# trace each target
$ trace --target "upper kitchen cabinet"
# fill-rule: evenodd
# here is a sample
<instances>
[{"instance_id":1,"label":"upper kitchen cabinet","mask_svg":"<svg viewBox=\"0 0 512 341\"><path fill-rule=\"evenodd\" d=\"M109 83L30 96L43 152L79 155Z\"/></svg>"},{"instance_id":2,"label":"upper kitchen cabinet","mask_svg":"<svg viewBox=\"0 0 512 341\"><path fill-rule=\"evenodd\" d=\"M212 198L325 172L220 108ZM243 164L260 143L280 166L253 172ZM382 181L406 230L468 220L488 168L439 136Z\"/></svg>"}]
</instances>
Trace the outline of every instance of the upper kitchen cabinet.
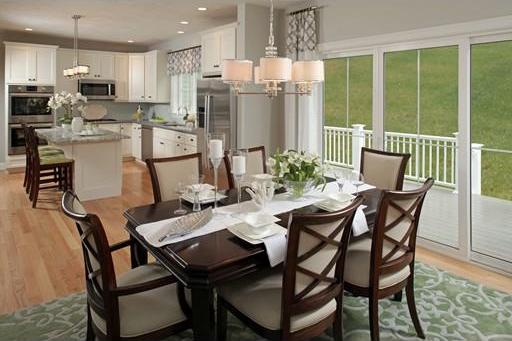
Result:
<instances>
[{"instance_id":1,"label":"upper kitchen cabinet","mask_svg":"<svg viewBox=\"0 0 512 341\"><path fill-rule=\"evenodd\" d=\"M40 85L54 85L56 80L55 78L56 66L56 52L57 46L15 43L5 42L6 48L5 54L6 76L5 74L6 83L13 84Z\"/></svg>"},{"instance_id":2,"label":"upper kitchen cabinet","mask_svg":"<svg viewBox=\"0 0 512 341\"><path fill-rule=\"evenodd\" d=\"M115 70L116 92L116 101L128 101L129 97L128 87L129 62L128 60L129 58L127 54L116 54L115 59Z\"/></svg>"},{"instance_id":3,"label":"upper kitchen cabinet","mask_svg":"<svg viewBox=\"0 0 512 341\"><path fill-rule=\"evenodd\" d=\"M89 65L90 69L89 75L86 76L85 79L92 79L115 80L115 53L92 51L80 51L79 60L80 64Z\"/></svg>"},{"instance_id":4,"label":"upper kitchen cabinet","mask_svg":"<svg viewBox=\"0 0 512 341\"><path fill-rule=\"evenodd\" d=\"M167 56L166 52L154 50L146 53L129 54L129 101L134 102L168 103L170 99L170 89L169 91L170 81L167 72Z\"/></svg>"},{"instance_id":5,"label":"upper kitchen cabinet","mask_svg":"<svg viewBox=\"0 0 512 341\"><path fill-rule=\"evenodd\" d=\"M201 38L202 68L202 73L207 76L214 75L219 75L222 71L222 59L236 59L236 26L232 25L214 31L209 31L203 34Z\"/></svg>"}]
</instances>

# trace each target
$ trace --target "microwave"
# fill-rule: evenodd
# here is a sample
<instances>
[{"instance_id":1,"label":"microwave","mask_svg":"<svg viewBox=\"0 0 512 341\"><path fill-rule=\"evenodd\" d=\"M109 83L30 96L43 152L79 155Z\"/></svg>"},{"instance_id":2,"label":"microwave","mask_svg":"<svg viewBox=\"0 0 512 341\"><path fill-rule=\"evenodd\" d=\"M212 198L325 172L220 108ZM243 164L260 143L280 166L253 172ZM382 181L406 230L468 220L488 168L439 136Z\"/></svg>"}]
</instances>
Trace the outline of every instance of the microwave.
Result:
<instances>
[{"instance_id":1,"label":"microwave","mask_svg":"<svg viewBox=\"0 0 512 341\"><path fill-rule=\"evenodd\" d=\"M97 80L83 79L79 81L79 92L89 100L113 100L116 98L115 85L115 80Z\"/></svg>"}]
</instances>

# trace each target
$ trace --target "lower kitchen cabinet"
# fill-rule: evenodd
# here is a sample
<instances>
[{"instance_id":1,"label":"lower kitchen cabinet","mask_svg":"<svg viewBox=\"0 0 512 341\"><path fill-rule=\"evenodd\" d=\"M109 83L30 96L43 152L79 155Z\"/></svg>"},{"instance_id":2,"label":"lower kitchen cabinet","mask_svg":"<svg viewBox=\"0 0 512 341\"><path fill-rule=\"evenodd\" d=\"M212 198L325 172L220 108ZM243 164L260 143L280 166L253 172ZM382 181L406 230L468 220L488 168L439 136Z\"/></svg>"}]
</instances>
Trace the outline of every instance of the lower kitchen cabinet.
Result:
<instances>
[{"instance_id":1,"label":"lower kitchen cabinet","mask_svg":"<svg viewBox=\"0 0 512 341\"><path fill-rule=\"evenodd\" d=\"M122 123L120 127L120 133L123 135L129 137L126 139L122 139L122 153L123 157L128 157L132 156L132 124L130 123Z\"/></svg>"},{"instance_id":2,"label":"lower kitchen cabinet","mask_svg":"<svg viewBox=\"0 0 512 341\"><path fill-rule=\"evenodd\" d=\"M142 128L141 124L136 123L132 123L134 124L131 124L131 148L132 156L137 159L140 160L142 159Z\"/></svg>"},{"instance_id":3,"label":"lower kitchen cabinet","mask_svg":"<svg viewBox=\"0 0 512 341\"><path fill-rule=\"evenodd\" d=\"M156 158L172 157L195 153L197 152L196 140L196 136L192 134L183 133L171 130L157 128L153 128L153 157Z\"/></svg>"}]
</instances>

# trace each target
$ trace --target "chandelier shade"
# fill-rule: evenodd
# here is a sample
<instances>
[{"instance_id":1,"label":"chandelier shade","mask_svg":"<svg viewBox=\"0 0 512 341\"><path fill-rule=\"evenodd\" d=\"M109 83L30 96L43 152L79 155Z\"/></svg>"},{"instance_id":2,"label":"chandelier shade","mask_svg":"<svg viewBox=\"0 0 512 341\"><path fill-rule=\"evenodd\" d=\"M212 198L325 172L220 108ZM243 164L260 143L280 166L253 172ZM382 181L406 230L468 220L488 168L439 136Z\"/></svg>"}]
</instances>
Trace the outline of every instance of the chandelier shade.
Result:
<instances>
[{"instance_id":1,"label":"chandelier shade","mask_svg":"<svg viewBox=\"0 0 512 341\"><path fill-rule=\"evenodd\" d=\"M293 63L292 70L292 82L298 83L309 82L320 82L324 81L324 65L323 61L319 60L313 61L297 61Z\"/></svg>"},{"instance_id":2,"label":"chandelier shade","mask_svg":"<svg viewBox=\"0 0 512 341\"><path fill-rule=\"evenodd\" d=\"M248 60L225 59L227 60L223 60L222 75L223 81L228 82L248 82L252 81L253 77L253 61Z\"/></svg>"},{"instance_id":3,"label":"chandelier shade","mask_svg":"<svg viewBox=\"0 0 512 341\"><path fill-rule=\"evenodd\" d=\"M291 80L292 76L292 61L290 58L282 57L261 57L260 60L260 79L265 82L265 81L286 82Z\"/></svg>"},{"instance_id":4,"label":"chandelier shade","mask_svg":"<svg viewBox=\"0 0 512 341\"><path fill-rule=\"evenodd\" d=\"M87 65L80 65L79 62L78 38L78 20L83 17L80 15L73 15L72 19L74 20L74 45L73 49L74 53L73 65L63 70L63 74L66 78L73 79L79 79L84 77L88 75L90 71L90 67Z\"/></svg>"}]
</instances>

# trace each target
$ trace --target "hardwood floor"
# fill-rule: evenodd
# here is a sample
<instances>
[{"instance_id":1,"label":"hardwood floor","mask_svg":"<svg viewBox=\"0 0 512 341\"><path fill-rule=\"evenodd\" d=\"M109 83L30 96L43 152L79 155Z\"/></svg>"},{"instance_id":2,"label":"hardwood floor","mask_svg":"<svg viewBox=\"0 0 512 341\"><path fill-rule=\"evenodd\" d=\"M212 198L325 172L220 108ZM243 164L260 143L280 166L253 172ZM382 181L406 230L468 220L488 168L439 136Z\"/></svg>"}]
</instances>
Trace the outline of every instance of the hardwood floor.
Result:
<instances>
[{"instance_id":1,"label":"hardwood floor","mask_svg":"<svg viewBox=\"0 0 512 341\"><path fill-rule=\"evenodd\" d=\"M32 209L22 186L23 173L11 174L0 171L0 314L11 312L21 308L40 303L76 292L83 291L83 269L81 248L74 224L59 211L60 193L43 191L37 209ZM110 243L118 242L128 238L124 228L123 211L130 207L151 203L153 199L149 176L144 165L134 162L124 162L123 193L122 197L118 197L85 202L86 209L99 215L105 226ZM452 259L420 248L417 254L418 260L433 265L469 279L512 294L512 278L489 271L474 265ZM124 250L113 254L117 272L121 273L129 268L129 253Z\"/></svg>"}]
</instances>

